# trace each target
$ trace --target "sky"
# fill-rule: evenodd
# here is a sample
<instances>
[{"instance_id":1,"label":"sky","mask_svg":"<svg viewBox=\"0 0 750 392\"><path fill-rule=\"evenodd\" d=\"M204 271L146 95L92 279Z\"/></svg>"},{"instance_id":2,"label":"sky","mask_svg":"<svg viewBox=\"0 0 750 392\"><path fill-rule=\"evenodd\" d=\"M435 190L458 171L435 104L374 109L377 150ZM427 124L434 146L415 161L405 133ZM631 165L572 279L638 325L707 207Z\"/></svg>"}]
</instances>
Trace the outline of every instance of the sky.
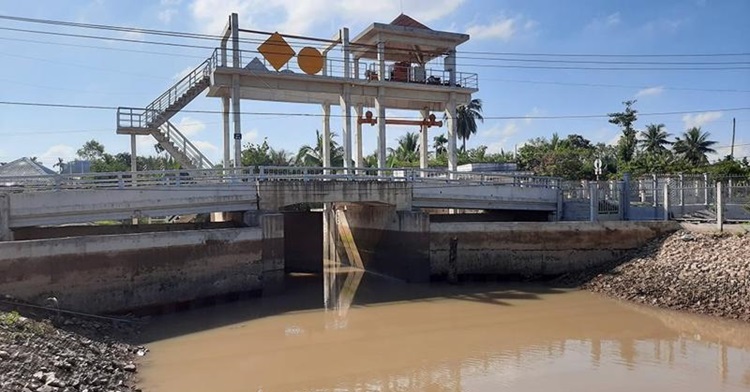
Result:
<instances>
[{"instance_id":1,"label":"sky","mask_svg":"<svg viewBox=\"0 0 750 392\"><path fill-rule=\"evenodd\" d=\"M506 65L545 65L516 62L476 59L477 52L539 54L683 54L750 53L750 0L631 0L627 1L487 0L314 0L132 0L30 1L0 0L0 15L188 32L220 34L229 13L238 12L241 28L330 38L342 27L348 27L353 37L373 22L388 23L403 11L433 29L466 33L472 38L458 48L458 71L478 73L480 91L473 96L482 99L486 119L467 146L487 145L492 152L511 151L531 138L578 133L595 142L615 143L620 131L605 118L565 119L534 119L540 116L599 115L622 110L622 101L637 99L636 109L643 113L635 127L642 130L648 123L663 123L674 136L693 126L701 126L717 143L719 155L728 155L734 117L737 121L735 157L750 156L750 110L729 111L724 109L750 107L750 70L612 70L515 68ZM38 34L7 29L39 30L143 40L156 40L215 47L219 43L0 20L0 101L112 106L144 107L211 54L211 49L158 46L135 42L120 42ZM50 167L60 158L74 160L76 150L90 138L102 142L110 153L129 151L129 136L115 135L116 117L114 110L70 109L0 104L0 163L32 155ZM261 143L266 138L272 147L295 152L301 144L313 144L322 119L315 117L260 116L245 113L242 118L243 142ZM171 120L215 163L221 162L222 130L220 113L180 113ZM319 106L242 101L242 112L322 113ZM707 56L683 58L594 58L606 61L735 62L748 69L750 56L724 57ZM201 96L188 105L189 111L221 111L220 99ZM370 155L376 148L376 127L364 127L364 152ZM149 136L138 138L139 155L154 155L154 140ZM388 126L387 138L389 145L414 127ZM646 113L696 111L690 114L646 115ZM333 118L332 129L340 135L340 120ZM257 45L246 43L242 49L256 50ZM431 128L431 138L442 131ZM388 114L418 116L418 113Z\"/></svg>"}]
</instances>

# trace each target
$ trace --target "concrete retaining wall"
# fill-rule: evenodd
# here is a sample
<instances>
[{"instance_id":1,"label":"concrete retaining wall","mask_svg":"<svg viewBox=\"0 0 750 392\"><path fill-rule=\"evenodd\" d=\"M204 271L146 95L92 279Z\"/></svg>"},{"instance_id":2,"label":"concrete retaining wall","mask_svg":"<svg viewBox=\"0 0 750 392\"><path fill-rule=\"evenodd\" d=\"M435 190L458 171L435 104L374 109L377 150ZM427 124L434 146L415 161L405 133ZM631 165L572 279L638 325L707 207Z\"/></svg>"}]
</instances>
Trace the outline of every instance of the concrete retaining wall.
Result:
<instances>
[{"instance_id":1,"label":"concrete retaining wall","mask_svg":"<svg viewBox=\"0 0 750 392\"><path fill-rule=\"evenodd\" d=\"M652 239L680 228L675 222L563 222L551 223L520 222L512 223L430 223L430 265L433 276L447 275L449 268L448 262L451 237L458 239L457 268L459 274L522 276L553 276L568 272L578 271L615 260L630 250L640 247Z\"/></svg>"},{"instance_id":2,"label":"concrete retaining wall","mask_svg":"<svg viewBox=\"0 0 750 392\"><path fill-rule=\"evenodd\" d=\"M6 242L0 243L0 293L38 303L51 296L57 297L61 308L94 313L108 313L129 311L237 293L259 293L277 289L283 282L283 217L279 215L261 217L261 227L252 228L208 230L103 236L94 236L41 240Z\"/></svg>"}]
</instances>

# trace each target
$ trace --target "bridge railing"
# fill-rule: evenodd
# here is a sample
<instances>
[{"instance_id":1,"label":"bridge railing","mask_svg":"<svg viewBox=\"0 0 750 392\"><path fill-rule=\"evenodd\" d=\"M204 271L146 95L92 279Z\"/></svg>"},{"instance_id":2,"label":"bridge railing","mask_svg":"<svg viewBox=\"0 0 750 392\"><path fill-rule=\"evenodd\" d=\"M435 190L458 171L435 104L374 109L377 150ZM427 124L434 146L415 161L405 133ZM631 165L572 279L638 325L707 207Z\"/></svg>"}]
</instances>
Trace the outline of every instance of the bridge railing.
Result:
<instances>
[{"instance_id":1,"label":"bridge railing","mask_svg":"<svg viewBox=\"0 0 750 392\"><path fill-rule=\"evenodd\" d=\"M561 185L559 179L546 177L526 176L498 173L454 172L438 169L398 168L372 168L310 167L263 166L259 167L146 171L48 175L38 176L0 177L0 192L21 192L101 189L122 189L140 187L225 186L260 181L365 181L452 183L505 185L509 186L557 188Z\"/></svg>"}]
</instances>

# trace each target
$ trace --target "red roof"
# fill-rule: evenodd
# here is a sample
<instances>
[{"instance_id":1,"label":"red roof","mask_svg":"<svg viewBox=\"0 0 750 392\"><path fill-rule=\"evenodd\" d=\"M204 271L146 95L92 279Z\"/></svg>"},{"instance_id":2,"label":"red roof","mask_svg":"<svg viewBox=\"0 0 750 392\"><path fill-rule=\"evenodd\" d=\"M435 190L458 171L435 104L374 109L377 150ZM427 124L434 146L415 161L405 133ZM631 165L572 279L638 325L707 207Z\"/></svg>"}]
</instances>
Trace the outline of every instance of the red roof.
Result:
<instances>
[{"instance_id":1,"label":"red roof","mask_svg":"<svg viewBox=\"0 0 750 392\"><path fill-rule=\"evenodd\" d=\"M410 17L402 13L389 24L403 27L416 28L430 30L430 28Z\"/></svg>"}]
</instances>

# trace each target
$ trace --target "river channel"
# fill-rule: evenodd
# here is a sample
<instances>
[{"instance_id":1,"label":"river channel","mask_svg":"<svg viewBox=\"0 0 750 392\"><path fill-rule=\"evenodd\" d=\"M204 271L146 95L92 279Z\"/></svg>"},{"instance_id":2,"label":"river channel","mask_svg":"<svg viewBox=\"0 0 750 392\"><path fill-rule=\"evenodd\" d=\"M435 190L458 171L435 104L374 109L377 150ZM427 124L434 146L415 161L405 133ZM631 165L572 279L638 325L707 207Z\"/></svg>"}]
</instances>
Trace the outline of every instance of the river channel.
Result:
<instances>
[{"instance_id":1,"label":"river channel","mask_svg":"<svg viewBox=\"0 0 750 392\"><path fill-rule=\"evenodd\" d=\"M145 392L265 391L331 392L356 391L661 391L750 391L750 324L669 311L621 302L583 291L555 289L543 286L484 283L411 285L357 271L337 269L323 277L311 275L289 276L283 294L204 308L155 318L144 332L144 339L151 351L142 361L140 377Z\"/></svg>"}]
</instances>

